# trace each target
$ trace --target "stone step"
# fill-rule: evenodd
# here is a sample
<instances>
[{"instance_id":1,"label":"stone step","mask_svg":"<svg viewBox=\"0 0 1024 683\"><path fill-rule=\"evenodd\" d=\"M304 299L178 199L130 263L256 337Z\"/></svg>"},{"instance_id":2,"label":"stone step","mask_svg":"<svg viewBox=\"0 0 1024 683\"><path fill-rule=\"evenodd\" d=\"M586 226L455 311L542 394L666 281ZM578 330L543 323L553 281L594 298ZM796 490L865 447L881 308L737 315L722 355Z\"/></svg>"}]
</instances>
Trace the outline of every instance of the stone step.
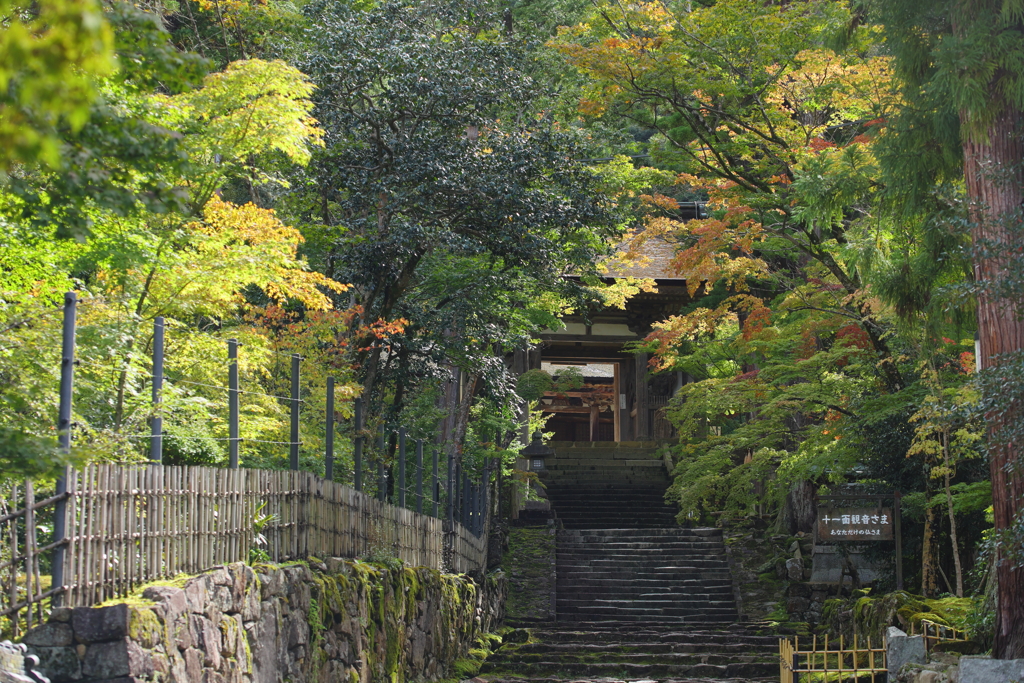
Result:
<instances>
[{"instance_id":1,"label":"stone step","mask_svg":"<svg viewBox=\"0 0 1024 683\"><path fill-rule=\"evenodd\" d=\"M570 675L573 681L585 676L602 677L610 677L614 680L621 680L625 678L661 678L671 676L686 676L698 678L734 678L748 676L766 677L778 673L778 662L761 662L718 664L680 664L616 662L586 663L561 662L556 660L547 662L534 662L519 665L516 673L527 672L531 675L546 674ZM481 671L482 674L501 672L503 667L498 663L493 664L487 661Z\"/></svg>"},{"instance_id":2,"label":"stone step","mask_svg":"<svg viewBox=\"0 0 1024 683\"><path fill-rule=\"evenodd\" d=\"M584 613L589 611L635 613L639 611L658 611L662 613L688 616L700 614L702 610L706 610L717 619L720 612L735 612L735 606L731 596L719 600L707 599L687 600L662 597L642 600L630 599L624 596L609 595L604 597L580 597L562 596L555 594L559 610L564 610L568 613Z\"/></svg>"},{"instance_id":3,"label":"stone step","mask_svg":"<svg viewBox=\"0 0 1024 683\"><path fill-rule=\"evenodd\" d=\"M647 556L638 553L629 559L617 558L607 558L603 556L585 556L557 554L558 568L562 571L581 571L630 570L636 573L644 573L650 570L664 570L670 573L678 570L704 571L711 569L728 569L727 559L722 556L712 555L700 560L684 556Z\"/></svg>"},{"instance_id":4,"label":"stone step","mask_svg":"<svg viewBox=\"0 0 1024 683\"><path fill-rule=\"evenodd\" d=\"M769 677L745 677L741 679L733 678L688 678L671 677L662 679L657 683L778 683L779 679L777 675ZM490 683L566 683L566 678L552 678L544 675L524 677L520 676L490 675L485 679ZM596 681L589 681L577 678L575 683L599 683ZM639 681L647 679L620 679L625 683L629 681Z\"/></svg>"},{"instance_id":5,"label":"stone step","mask_svg":"<svg viewBox=\"0 0 1024 683\"><path fill-rule=\"evenodd\" d=\"M569 538L578 538L592 536L596 540L600 538L619 537L626 537L631 540L641 540L660 539L666 536L681 536L685 535L694 536L722 538L722 529L699 527L690 528L677 527L673 528L655 531L646 529L642 534L637 534L635 529L623 529L614 531L604 530L598 530L600 533L588 534L588 529L558 531L558 539Z\"/></svg>"},{"instance_id":6,"label":"stone step","mask_svg":"<svg viewBox=\"0 0 1024 683\"><path fill-rule=\"evenodd\" d=\"M624 504L623 512L646 512L646 506L651 505L658 507L669 507L675 510L674 506L668 504L661 493L648 494L624 495L612 492L604 493L599 492L584 494L554 491L548 489L545 494L554 504L563 506L599 503L610 504Z\"/></svg>"},{"instance_id":7,"label":"stone step","mask_svg":"<svg viewBox=\"0 0 1024 683\"><path fill-rule=\"evenodd\" d=\"M566 556L593 557L600 555L611 557L630 556L640 555L644 557L669 556L689 557L695 555L699 557L711 554L721 556L724 552L720 543L700 541L680 541L682 542L666 543L667 547L663 549L658 548L656 543L578 543L559 542L556 551Z\"/></svg>"},{"instance_id":8,"label":"stone step","mask_svg":"<svg viewBox=\"0 0 1024 683\"><path fill-rule=\"evenodd\" d=\"M677 596L698 595L732 596L732 589L731 585L726 584L724 579L717 580L715 586L708 586L706 581L695 579L687 581L696 581L698 585L681 581L674 581L670 584L665 583L658 585L650 584L626 588L616 585L615 580L588 580L574 581L570 578L558 579L556 584L559 594L569 597L579 594L592 595L598 595L610 590L618 590L623 595L635 596L640 595L656 595Z\"/></svg>"},{"instance_id":9,"label":"stone step","mask_svg":"<svg viewBox=\"0 0 1024 683\"><path fill-rule=\"evenodd\" d=\"M657 652L644 648L643 652L609 651L594 651L587 649L578 649L574 651L557 651L525 652L521 649L503 656L499 653L489 661L495 664L550 662L556 661L566 663L601 663L610 662L660 664L704 664L725 665L735 663L756 663L777 660L777 655L765 654L711 653Z\"/></svg>"},{"instance_id":10,"label":"stone step","mask_svg":"<svg viewBox=\"0 0 1024 683\"><path fill-rule=\"evenodd\" d=\"M767 653L777 656L778 646L774 639L770 643L726 642L700 643L668 642L593 642L581 641L546 643L542 642L522 644L516 651L521 654L531 653L562 653L585 654L622 653L634 653L640 650L650 654L681 653L696 654L703 653L748 655L752 649L759 654Z\"/></svg>"},{"instance_id":11,"label":"stone step","mask_svg":"<svg viewBox=\"0 0 1024 683\"><path fill-rule=\"evenodd\" d=\"M685 554L699 554L713 548L725 552L721 539L694 536L688 537L668 537L652 538L644 536L649 530L645 529L632 529L637 535L636 541L617 536L602 539L594 537L586 537L575 539L561 537L558 541L558 547L570 550L589 551L605 549L615 553L638 551L654 551L675 552ZM587 531L600 531L587 529Z\"/></svg>"},{"instance_id":12,"label":"stone step","mask_svg":"<svg viewBox=\"0 0 1024 683\"><path fill-rule=\"evenodd\" d=\"M637 558L645 560L661 558L671 558L704 557L725 558L726 556L720 544L694 542L696 543L680 544L664 549L657 548L654 544L620 544L615 547L606 548L600 544L573 545L559 544L557 551L559 558L571 559L576 558L585 560L602 559L627 560L631 558Z\"/></svg>"},{"instance_id":13,"label":"stone step","mask_svg":"<svg viewBox=\"0 0 1024 683\"><path fill-rule=\"evenodd\" d=\"M650 592L642 590L625 590L616 594L614 600L628 599L636 603L642 602L647 605L663 603L682 606L694 604L699 605L712 603L733 606L734 601L731 589L724 589L719 592L692 592L682 589L677 592L656 591ZM592 598L593 589L583 589L575 590L562 586L558 586L557 600L565 605L572 602L578 602L588 604L599 604L612 598Z\"/></svg>"},{"instance_id":14,"label":"stone step","mask_svg":"<svg viewBox=\"0 0 1024 683\"><path fill-rule=\"evenodd\" d=\"M628 510L642 510L643 504L667 505L671 504L664 498L664 487L659 485L653 491L645 487L643 491L638 491L631 494L611 489L601 490L596 487L606 485L606 483L588 482L580 485L594 488L585 492L571 489L578 484L573 484L563 489L550 485L546 487L545 494L549 499L567 504L585 501L614 501L626 504ZM670 506L675 507L674 502Z\"/></svg>"},{"instance_id":15,"label":"stone step","mask_svg":"<svg viewBox=\"0 0 1024 683\"><path fill-rule=\"evenodd\" d=\"M547 627L529 629L531 636L536 642L551 643L611 643L624 642L665 643L704 645L720 645L740 642L759 647L778 647L778 637L766 632L770 630L765 624L752 631L736 630L737 624L703 623L693 623L681 629L678 625L660 624L654 627L647 624L638 625L613 622L597 622L575 621L571 625L560 624L557 628Z\"/></svg>"}]
</instances>

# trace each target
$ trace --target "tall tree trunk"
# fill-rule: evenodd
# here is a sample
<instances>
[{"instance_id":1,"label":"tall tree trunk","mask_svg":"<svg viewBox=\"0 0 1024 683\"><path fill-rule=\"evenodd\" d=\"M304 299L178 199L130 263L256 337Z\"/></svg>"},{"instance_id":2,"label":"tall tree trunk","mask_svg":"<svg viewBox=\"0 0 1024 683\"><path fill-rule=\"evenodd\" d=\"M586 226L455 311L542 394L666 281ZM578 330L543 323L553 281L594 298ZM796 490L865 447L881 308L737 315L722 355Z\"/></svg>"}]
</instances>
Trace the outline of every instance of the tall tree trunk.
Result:
<instances>
[{"instance_id":1,"label":"tall tree trunk","mask_svg":"<svg viewBox=\"0 0 1024 683\"><path fill-rule=\"evenodd\" d=\"M927 597L935 597L939 592L939 559L938 554L941 528L940 523L941 517L938 511L932 505L926 505L925 511L924 532L922 550L922 572L920 593ZM930 486L926 485L925 501L930 501L933 493Z\"/></svg>"},{"instance_id":2,"label":"tall tree trunk","mask_svg":"<svg viewBox=\"0 0 1024 683\"><path fill-rule=\"evenodd\" d=\"M793 484L787 496L782 517L784 526L783 530L792 535L799 532L812 533L817 519L817 488L812 481L800 480Z\"/></svg>"},{"instance_id":3,"label":"tall tree trunk","mask_svg":"<svg viewBox=\"0 0 1024 683\"><path fill-rule=\"evenodd\" d=\"M470 410L479 379L479 374L474 372L468 375L465 382L464 392L459 403L453 430L445 447L448 457L459 463L462 459L462 448L468 426Z\"/></svg>"},{"instance_id":4,"label":"tall tree trunk","mask_svg":"<svg viewBox=\"0 0 1024 683\"><path fill-rule=\"evenodd\" d=\"M965 174L975 242L981 241L1009 245L1012 239L1007 223L1017 219L1024 199L1024 191L1021 165L1024 160L1024 148L1020 135L1021 114L1016 108L1006 105L986 127L985 135L972 135L972 122L968 113L962 114ZM1012 562L999 561L997 572L996 631L992 656L999 659L1024 658L1024 569L1016 568ZM983 294L978 300L978 318L982 369L993 366L995 356L1024 348L1024 323L1020 319L1020 311L1008 302ZM1009 529L1021 513L1024 496L1024 478L1018 465L1018 447L1014 444L992 443L989 448L995 529L997 534ZM1003 268L1003 257L997 256L992 258L979 258L975 264L975 275L981 282L999 279ZM999 426L992 422L999 417L989 416L990 433ZM997 548L997 557L1003 553Z\"/></svg>"},{"instance_id":5,"label":"tall tree trunk","mask_svg":"<svg viewBox=\"0 0 1024 683\"><path fill-rule=\"evenodd\" d=\"M950 487L950 481L951 477L948 470L945 476L945 488L950 526L950 534L953 556L955 572L956 596L961 599L964 595L963 580L963 573L962 566L958 544L958 536L953 504L953 500Z\"/></svg>"}]
</instances>

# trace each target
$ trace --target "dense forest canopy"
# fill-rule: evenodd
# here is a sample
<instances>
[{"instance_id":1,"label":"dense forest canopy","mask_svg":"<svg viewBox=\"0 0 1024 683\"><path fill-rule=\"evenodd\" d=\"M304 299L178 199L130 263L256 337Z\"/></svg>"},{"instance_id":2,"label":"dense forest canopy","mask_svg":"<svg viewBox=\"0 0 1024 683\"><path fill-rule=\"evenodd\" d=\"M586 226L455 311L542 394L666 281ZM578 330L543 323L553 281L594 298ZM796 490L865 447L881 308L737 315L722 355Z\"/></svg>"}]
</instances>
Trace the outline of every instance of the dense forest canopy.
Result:
<instances>
[{"instance_id":1,"label":"dense forest canopy","mask_svg":"<svg viewBox=\"0 0 1024 683\"><path fill-rule=\"evenodd\" d=\"M999 582L996 654L1024 656L1024 522L1017 450L1023 384L1020 251L1022 15L1018 2L682 0L678 2L386 0L163 0L140 5L92 0L0 0L0 222L0 468L5 476L50 477L66 462L145 460L154 321L168 329L165 463L222 464L225 460L224 342L239 339L245 467L286 467L289 354L303 356L302 467L321 472L326 378L337 379L338 416L347 419L362 396L369 432L402 425L416 438L439 439L447 454L474 468L487 456L515 457L523 420L543 427L535 401L551 381L512 372L511 355L528 349L564 315L621 306L652 282L603 276L607 258L639 259L652 239L672 245L674 276L685 279L693 302L663 319L634 351L650 353L650 371L686 376L665 412L679 439L669 446L682 522L759 515L792 532L805 525L806 501L827 487L906 493L909 557L920 557L907 579L921 594L979 594L979 615ZM54 439L63 292L81 296L74 450L60 454ZM683 217L683 202L698 202L707 213ZM351 427L338 456L350 465Z\"/></svg>"}]
</instances>

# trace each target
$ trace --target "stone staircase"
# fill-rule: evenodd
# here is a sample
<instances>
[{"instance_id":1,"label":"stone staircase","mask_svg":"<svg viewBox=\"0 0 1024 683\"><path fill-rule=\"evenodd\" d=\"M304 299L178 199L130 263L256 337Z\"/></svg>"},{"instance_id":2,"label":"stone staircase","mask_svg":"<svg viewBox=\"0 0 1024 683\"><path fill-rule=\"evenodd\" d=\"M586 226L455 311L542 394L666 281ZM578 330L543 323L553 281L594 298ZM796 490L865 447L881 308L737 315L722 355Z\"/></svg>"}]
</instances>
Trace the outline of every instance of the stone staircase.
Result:
<instances>
[{"instance_id":1,"label":"stone staircase","mask_svg":"<svg viewBox=\"0 0 1024 683\"><path fill-rule=\"evenodd\" d=\"M550 444L556 456L548 459L542 478L549 499L564 529L602 529L668 527L675 526L676 508L665 503L664 494L670 482L662 460L657 454L657 444L601 442L586 443L556 442Z\"/></svg>"},{"instance_id":2,"label":"stone staircase","mask_svg":"<svg viewBox=\"0 0 1024 683\"><path fill-rule=\"evenodd\" d=\"M646 681L664 683L765 683L778 680L778 639L755 625L681 625L640 624L624 625L579 622L571 624L518 630L506 636L506 643L485 662L479 677L493 683L550 683L602 681Z\"/></svg>"},{"instance_id":3,"label":"stone staircase","mask_svg":"<svg viewBox=\"0 0 1024 683\"><path fill-rule=\"evenodd\" d=\"M547 460L542 479L561 529L556 534L556 623L514 631L485 663L480 677L495 683L540 683L604 681L641 681L667 683L743 683L778 681L778 639L763 625L737 623L738 617L721 530L678 527L674 508L663 501L669 479L653 444L552 444L555 456Z\"/></svg>"},{"instance_id":4,"label":"stone staircase","mask_svg":"<svg viewBox=\"0 0 1024 683\"><path fill-rule=\"evenodd\" d=\"M558 531L557 540L556 608L559 621L565 620L664 623L672 622L731 623L737 620L730 573L720 530L676 528L599 529Z\"/></svg>"}]
</instances>

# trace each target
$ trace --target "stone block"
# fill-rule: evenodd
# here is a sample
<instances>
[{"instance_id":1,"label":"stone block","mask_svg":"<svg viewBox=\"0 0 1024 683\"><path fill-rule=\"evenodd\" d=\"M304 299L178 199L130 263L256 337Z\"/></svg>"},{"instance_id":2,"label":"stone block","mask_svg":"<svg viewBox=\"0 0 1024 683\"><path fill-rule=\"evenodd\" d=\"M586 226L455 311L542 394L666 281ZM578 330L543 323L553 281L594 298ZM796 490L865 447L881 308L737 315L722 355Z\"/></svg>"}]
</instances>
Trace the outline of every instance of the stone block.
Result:
<instances>
[{"instance_id":1,"label":"stone block","mask_svg":"<svg viewBox=\"0 0 1024 683\"><path fill-rule=\"evenodd\" d=\"M29 630L21 641L26 645L55 648L56 647L67 647L73 645L73 634L71 626L67 623L55 622L51 621Z\"/></svg>"},{"instance_id":2,"label":"stone block","mask_svg":"<svg viewBox=\"0 0 1024 683\"><path fill-rule=\"evenodd\" d=\"M245 592L243 603L241 609L241 615L244 622L251 622L258 621L260 617L260 607L261 609L260 597L261 593L258 584L253 583L249 583Z\"/></svg>"},{"instance_id":3,"label":"stone block","mask_svg":"<svg viewBox=\"0 0 1024 683\"><path fill-rule=\"evenodd\" d=\"M804 569L802 561L794 558L793 558L786 561L785 565L786 569L786 574L789 581L799 582L803 580Z\"/></svg>"},{"instance_id":4,"label":"stone block","mask_svg":"<svg viewBox=\"0 0 1024 683\"><path fill-rule=\"evenodd\" d=\"M220 667L221 661L222 638L219 628L207 618L193 615L191 628L194 646L201 649L204 655L203 665L216 669Z\"/></svg>"},{"instance_id":5,"label":"stone block","mask_svg":"<svg viewBox=\"0 0 1024 683\"><path fill-rule=\"evenodd\" d=\"M169 586L150 586L143 591L142 595L143 599L150 600L163 606L164 610L164 617L166 621L171 622L188 610L188 603L185 591L183 589Z\"/></svg>"},{"instance_id":6,"label":"stone block","mask_svg":"<svg viewBox=\"0 0 1024 683\"><path fill-rule=\"evenodd\" d=\"M271 571L270 573L259 575L259 582L261 586L261 599L265 601L283 595L285 591L285 584L283 572L277 571Z\"/></svg>"},{"instance_id":7,"label":"stone block","mask_svg":"<svg viewBox=\"0 0 1024 683\"><path fill-rule=\"evenodd\" d=\"M183 651L193 646L194 642L192 635L191 624L190 618L184 617L179 617L173 624L171 628L171 632L175 640L175 644L179 650Z\"/></svg>"},{"instance_id":8,"label":"stone block","mask_svg":"<svg viewBox=\"0 0 1024 683\"><path fill-rule=\"evenodd\" d=\"M39 658L40 663L37 669L48 677L52 683L65 683L69 681L76 681L82 678L81 662L74 647L42 647L29 645L27 652Z\"/></svg>"},{"instance_id":9,"label":"stone block","mask_svg":"<svg viewBox=\"0 0 1024 683\"><path fill-rule=\"evenodd\" d=\"M125 604L118 604L106 607L86 607L74 608L72 616L72 625L75 639L79 642L88 644L122 639L129 634L129 607Z\"/></svg>"},{"instance_id":10,"label":"stone block","mask_svg":"<svg viewBox=\"0 0 1024 683\"><path fill-rule=\"evenodd\" d=\"M811 594L811 588L809 584L805 583L791 583L787 590L787 597L793 597L810 598Z\"/></svg>"},{"instance_id":11,"label":"stone block","mask_svg":"<svg viewBox=\"0 0 1024 683\"><path fill-rule=\"evenodd\" d=\"M138 644L126 637L118 641L99 643L95 643L88 646L82 666L82 673L86 678L108 679L129 676L151 676L154 671L151 656L142 649Z\"/></svg>"},{"instance_id":12,"label":"stone block","mask_svg":"<svg viewBox=\"0 0 1024 683\"><path fill-rule=\"evenodd\" d=\"M803 614L810 606L810 602L808 598L802 597L792 597L787 599L786 606L786 612L792 615L797 614Z\"/></svg>"},{"instance_id":13,"label":"stone block","mask_svg":"<svg viewBox=\"0 0 1024 683\"><path fill-rule=\"evenodd\" d=\"M889 627L886 632L887 664L890 679L895 680L897 674L903 665L909 663L923 664L928 661L923 636L909 636L903 631L895 627Z\"/></svg>"},{"instance_id":14,"label":"stone block","mask_svg":"<svg viewBox=\"0 0 1024 683\"><path fill-rule=\"evenodd\" d=\"M1024 659L1004 660L995 660L985 656L965 656L960 658L959 673L959 683L1008 683L1024 680Z\"/></svg>"},{"instance_id":15,"label":"stone block","mask_svg":"<svg viewBox=\"0 0 1024 683\"><path fill-rule=\"evenodd\" d=\"M71 621L72 613L72 609L67 607L58 607L52 609L49 617L49 621L67 623Z\"/></svg>"},{"instance_id":16,"label":"stone block","mask_svg":"<svg viewBox=\"0 0 1024 683\"><path fill-rule=\"evenodd\" d=\"M201 652L193 648L188 650L184 654L184 668L187 682L200 681L202 674L203 664Z\"/></svg>"},{"instance_id":17,"label":"stone block","mask_svg":"<svg viewBox=\"0 0 1024 683\"><path fill-rule=\"evenodd\" d=\"M199 614L204 612L207 604L207 587L205 582L202 577L198 577L187 582L184 589L186 595L188 610L194 613Z\"/></svg>"},{"instance_id":18,"label":"stone block","mask_svg":"<svg viewBox=\"0 0 1024 683\"><path fill-rule=\"evenodd\" d=\"M309 626L304 615L295 615L289 620L288 631L288 648L293 648L299 646L306 645L309 641Z\"/></svg>"},{"instance_id":19,"label":"stone block","mask_svg":"<svg viewBox=\"0 0 1024 683\"><path fill-rule=\"evenodd\" d=\"M221 566L214 569L206 574L207 578L216 586L224 586L229 587L233 585L234 579L231 575L229 567Z\"/></svg>"},{"instance_id":20,"label":"stone block","mask_svg":"<svg viewBox=\"0 0 1024 683\"><path fill-rule=\"evenodd\" d=\"M212 601L221 613L229 613L233 611L234 599L231 587L225 586L217 585L212 593Z\"/></svg>"}]
</instances>

